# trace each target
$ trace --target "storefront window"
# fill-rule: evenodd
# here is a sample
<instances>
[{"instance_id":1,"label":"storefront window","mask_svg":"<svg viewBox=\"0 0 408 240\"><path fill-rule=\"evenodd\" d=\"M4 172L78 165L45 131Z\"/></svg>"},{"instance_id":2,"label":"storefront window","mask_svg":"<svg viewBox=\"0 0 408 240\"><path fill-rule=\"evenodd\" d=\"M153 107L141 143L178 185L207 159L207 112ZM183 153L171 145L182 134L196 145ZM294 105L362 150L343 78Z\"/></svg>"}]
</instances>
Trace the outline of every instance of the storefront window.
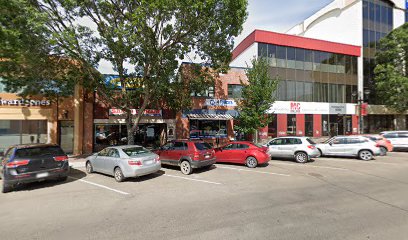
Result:
<instances>
[{"instance_id":1,"label":"storefront window","mask_svg":"<svg viewBox=\"0 0 408 240\"><path fill-rule=\"evenodd\" d=\"M322 115L322 136L329 136L329 116L327 115Z\"/></svg>"},{"instance_id":2,"label":"storefront window","mask_svg":"<svg viewBox=\"0 0 408 240\"><path fill-rule=\"evenodd\" d=\"M372 133L378 133L382 131L386 131L393 130L395 129L394 120L394 115L368 115L368 116L364 118L365 122L364 124L365 128L365 132Z\"/></svg>"},{"instance_id":3,"label":"storefront window","mask_svg":"<svg viewBox=\"0 0 408 240\"><path fill-rule=\"evenodd\" d=\"M47 136L47 120L0 120L0 148L6 148L12 145L19 144L42 143L46 143L48 139Z\"/></svg>"},{"instance_id":4,"label":"storefront window","mask_svg":"<svg viewBox=\"0 0 408 240\"><path fill-rule=\"evenodd\" d=\"M268 124L268 136L273 137L277 137L277 115L274 115L273 121Z\"/></svg>"},{"instance_id":5,"label":"storefront window","mask_svg":"<svg viewBox=\"0 0 408 240\"><path fill-rule=\"evenodd\" d=\"M225 120L192 120L194 119L190 120L190 138L213 138L211 137L226 138L227 136L227 121Z\"/></svg>"},{"instance_id":6,"label":"storefront window","mask_svg":"<svg viewBox=\"0 0 408 240\"><path fill-rule=\"evenodd\" d=\"M296 116L295 114L291 114L287 116L287 135L290 136L295 136L296 134Z\"/></svg>"},{"instance_id":7,"label":"storefront window","mask_svg":"<svg viewBox=\"0 0 408 240\"><path fill-rule=\"evenodd\" d=\"M305 135L308 136L313 136L313 115L311 114L306 114L305 117Z\"/></svg>"},{"instance_id":8,"label":"storefront window","mask_svg":"<svg viewBox=\"0 0 408 240\"><path fill-rule=\"evenodd\" d=\"M242 96L242 92L243 86L238 84L228 84L228 98L241 98Z\"/></svg>"}]
</instances>

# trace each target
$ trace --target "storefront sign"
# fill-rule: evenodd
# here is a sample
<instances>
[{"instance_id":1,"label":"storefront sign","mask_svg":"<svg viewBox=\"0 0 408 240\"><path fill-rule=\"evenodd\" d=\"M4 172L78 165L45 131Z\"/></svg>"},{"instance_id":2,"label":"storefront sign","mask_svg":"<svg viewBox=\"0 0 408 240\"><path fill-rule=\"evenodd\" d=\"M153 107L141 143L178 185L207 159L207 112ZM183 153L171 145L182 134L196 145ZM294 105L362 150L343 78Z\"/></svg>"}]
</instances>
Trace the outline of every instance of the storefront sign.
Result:
<instances>
[{"instance_id":1,"label":"storefront sign","mask_svg":"<svg viewBox=\"0 0 408 240\"><path fill-rule=\"evenodd\" d=\"M152 109L146 109L143 114L143 116L161 117L162 115L162 110ZM112 116L119 116L124 114L124 111L120 109L109 109L109 115ZM139 109L131 109L132 115L137 115L139 111Z\"/></svg>"},{"instance_id":2,"label":"storefront sign","mask_svg":"<svg viewBox=\"0 0 408 240\"><path fill-rule=\"evenodd\" d=\"M229 107L233 107L237 106L235 100L229 99L228 100L224 99L206 99L205 106L211 106L216 107L220 106Z\"/></svg>"},{"instance_id":3,"label":"storefront sign","mask_svg":"<svg viewBox=\"0 0 408 240\"><path fill-rule=\"evenodd\" d=\"M51 105L51 101L49 100L41 100L23 99L1 99L0 97L0 106L21 106L25 107L36 106L49 106Z\"/></svg>"},{"instance_id":4,"label":"storefront sign","mask_svg":"<svg viewBox=\"0 0 408 240\"><path fill-rule=\"evenodd\" d=\"M269 110L268 112L278 114L352 114L350 115L356 114L355 108L356 104L330 103L303 102L276 101Z\"/></svg>"}]
</instances>

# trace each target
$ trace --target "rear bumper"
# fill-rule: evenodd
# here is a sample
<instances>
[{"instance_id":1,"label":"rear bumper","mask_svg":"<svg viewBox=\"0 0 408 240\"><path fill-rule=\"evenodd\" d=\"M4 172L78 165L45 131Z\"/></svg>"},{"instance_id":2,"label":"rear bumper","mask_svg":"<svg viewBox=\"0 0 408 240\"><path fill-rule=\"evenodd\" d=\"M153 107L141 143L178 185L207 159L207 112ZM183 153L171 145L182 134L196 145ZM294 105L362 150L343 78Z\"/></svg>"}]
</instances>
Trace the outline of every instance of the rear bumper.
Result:
<instances>
[{"instance_id":1,"label":"rear bumper","mask_svg":"<svg viewBox=\"0 0 408 240\"><path fill-rule=\"evenodd\" d=\"M124 171L123 173L125 177L137 177L151 174L156 172L160 170L161 168L161 163L157 163L149 166L144 166L141 168L133 168L127 171Z\"/></svg>"},{"instance_id":2,"label":"rear bumper","mask_svg":"<svg viewBox=\"0 0 408 240\"><path fill-rule=\"evenodd\" d=\"M408 144L394 144L393 146L393 150L408 150Z\"/></svg>"},{"instance_id":3,"label":"rear bumper","mask_svg":"<svg viewBox=\"0 0 408 240\"><path fill-rule=\"evenodd\" d=\"M216 158L211 158L213 159L198 161L191 161L191 166L194 168L199 168L211 165L215 163L216 163Z\"/></svg>"},{"instance_id":4,"label":"rear bumper","mask_svg":"<svg viewBox=\"0 0 408 240\"><path fill-rule=\"evenodd\" d=\"M14 169L4 169L4 177L3 181L7 184L12 184L27 183L40 181L44 180L55 179L63 177L67 177L69 173L69 168L68 164L65 164L64 167L60 168L51 169L35 172L16 174L15 173Z\"/></svg>"}]
</instances>

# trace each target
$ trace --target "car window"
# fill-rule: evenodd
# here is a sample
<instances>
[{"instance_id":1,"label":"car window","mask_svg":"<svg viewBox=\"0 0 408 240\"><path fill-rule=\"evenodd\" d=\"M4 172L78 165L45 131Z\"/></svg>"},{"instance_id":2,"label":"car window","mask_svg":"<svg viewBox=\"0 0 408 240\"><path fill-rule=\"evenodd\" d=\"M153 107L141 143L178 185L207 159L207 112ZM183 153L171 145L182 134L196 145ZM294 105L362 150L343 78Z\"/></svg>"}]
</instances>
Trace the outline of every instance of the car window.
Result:
<instances>
[{"instance_id":1,"label":"car window","mask_svg":"<svg viewBox=\"0 0 408 240\"><path fill-rule=\"evenodd\" d=\"M364 142L364 141L363 139L355 138L351 138L347 139L346 145L347 144L358 144Z\"/></svg>"},{"instance_id":2,"label":"car window","mask_svg":"<svg viewBox=\"0 0 408 240\"><path fill-rule=\"evenodd\" d=\"M4 156L4 160L7 161L10 159L13 152L14 148L9 148L11 149L5 150L7 151Z\"/></svg>"},{"instance_id":3,"label":"car window","mask_svg":"<svg viewBox=\"0 0 408 240\"><path fill-rule=\"evenodd\" d=\"M104 149L98 153L98 156L108 156L109 148L106 148Z\"/></svg>"},{"instance_id":4,"label":"car window","mask_svg":"<svg viewBox=\"0 0 408 240\"><path fill-rule=\"evenodd\" d=\"M285 144L286 140L285 142L285 139L276 139L275 142L276 144L274 145L281 145Z\"/></svg>"},{"instance_id":5,"label":"car window","mask_svg":"<svg viewBox=\"0 0 408 240\"><path fill-rule=\"evenodd\" d=\"M163 146L162 147L163 150L172 150L174 145L173 142L169 142Z\"/></svg>"},{"instance_id":6,"label":"car window","mask_svg":"<svg viewBox=\"0 0 408 240\"><path fill-rule=\"evenodd\" d=\"M344 138L337 138L333 140L332 143L333 144L347 144L347 140Z\"/></svg>"},{"instance_id":7,"label":"car window","mask_svg":"<svg viewBox=\"0 0 408 240\"><path fill-rule=\"evenodd\" d=\"M150 153L150 151L142 147L134 147L130 148L126 148L122 149L125 154L131 157L134 156L146 153Z\"/></svg>"},{"instance_id":8,"label":"car window","mask_svg":"<svg viewBox=\"0 0 408 240\"><path fill-rule=\"evenodd\" d=\"M183 142L176 141L175 143L174 141L174 144L173 149L176 150L186 150L187 148L187 143Z\"/></svg>"},{"instance_id":9,"label":"car window","mask_svg":"<svg viewBox=\"0 0 408 240\"><path fill-rule=\"evenodd\" d=\"M246 144L237 144L237 149L247 149L250 147Z\"/></svg>"},{"instance_id":10,"label":"car window","mask_svg":"<svg viewBox=\"0 0 408 240\"><path fill-rule=\"evenodd\" d=\"M398 138L408 138L408 132L404 132L402 133L398 133Z\"/></svg>"},{"instance_id":11,"label":"car window","mask_svg":"<svg viewBox=\"0 0 408 240\"><path fill-rule=\"evenodd\" d=\"M383 135L383 137L388 138L398 138L398 135L395 133L387 133Z\"/></svg>"},{"instance_id":12,"label":"car window","mask_svg":"<svg viewBox=\"0 0 408 240\"><path fill-rule=\"evenodd\" d=\"M236 148L236 144L229 144L224 147L223 148L223 149L228 150L235 149Z\"/></svg>"},{"instance_id":13,"label":"car window","mask_svg":"<svg viewBox=\"0 0 408 240\"><path fill-rule=\"evenodd\" d=\"M210 144L203 142L195 142L194 144L197 149L200 150L207 150L212 149L212 146Z\"/></svg>"},{"instance_id":14,"label":"car window","mask_svg":"<svg viewBox=\"0 0 408 240\"><path fill-rule=\"evenodd\" d=\"M300 139L294 138L286 138L285 141L285 143L283 144L288 145L300 144L302 143Z\"/></svg>"},{"instance_id":15,"label":"car window","mask_svg":"<svg viewBox=\"0 0 408 240\"><path fill-rule=\"evenodd\" d=\"M26 158L33 157L38 157L48 155L58 156L59 155L65 155L65 154L60 147L56 146L48 146L46 147L37 147L27 148L17 149L16 154L15 153L16 158L23 158L28 157Z\"/></svg>"},{"instance_id":16,"label":"car window","mask_svg":"<svg viewBox=\"0 0 408 240\"><path fill-rule=\"evenodd\" d=\"M315 144L316 144L312 139L308 138L306 138L306 141L309 143L314 145Z\"/></svg>"},{"instance_id":17,"label":"car window","mask_svg":"<svg viewBox=\"0 0 408 240\"><path fill-rule=\"evenodd\" d=\"M108 156L110 157L119 158L120 156L118 150L116 149L111 148L110 150L109 148Z\"/></svg>"}]
</instances>

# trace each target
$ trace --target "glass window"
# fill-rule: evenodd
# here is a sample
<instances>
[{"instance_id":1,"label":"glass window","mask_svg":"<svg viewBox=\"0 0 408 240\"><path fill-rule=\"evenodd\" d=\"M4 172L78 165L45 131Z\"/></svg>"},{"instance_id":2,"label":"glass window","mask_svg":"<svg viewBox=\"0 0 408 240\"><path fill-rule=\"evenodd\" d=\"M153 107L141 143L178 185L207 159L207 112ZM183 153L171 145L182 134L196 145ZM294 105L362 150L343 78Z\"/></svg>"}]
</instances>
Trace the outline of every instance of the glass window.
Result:
<instances>
[{"instance_id":1,"label":"glass window","mask_svg":"<svg viewBox=\"0 0 408 240\"><path fill-rule=\"evenodd\" d=\"M220 138L226 138L227 136L227 125L226 120L192 120L194 119L190 120L190 138L211 138L215 137Z\"/></svg>"},{"instance_id":2,"label":"glass window","mask_svg":"<svg viewBox=\"0 0 408 240\"><path fill-rule=\"evenodd\" d=\"M210 144L203 142L195 142L194 144L197 149L200 150L207 150L212 149L212 146Z\"/></svg>"},{"instance_id":3,"label":"glass window","mask_svg":"<svg viewBox=\"0 0 408 240\"><path fill-rule=\"evenodd\" d=\"M111 148L110 150L109 148L108 156L110 157L119 158L120 156L118 150L116 149Z\"/></svg>"},{"instance_id":4,"label":"glass window","mask_svg":"<svg viewBox=\"0 0 408 240\"><path fill-rule=\"evenodd\" d=\"M237 149L247 149L250 147L246 144L237 144Z\"/></svg>"},{"instance_id":5,"label":"glass window","mask_svg":"<svg viewBox=\"0 0 408 240\"><path fill-rule=\"evenodd\" d=\"M207 87L209 88L201 92L194 92L194 90L191 94L191 96L196 97L210 97L210 98L214 97L214 86L209 86L211 87Z\"/></svg>"},{"instance_id":6,"label":"glass window","mask_svg":"<svg viewBox=\"0 0 408 240\"><path fill-rule=\"evenodd\" d=\"M296 66L296 65L295 48L289 47L287 47L287 67L290 68L294 69Z\"/></svg>"},{"instance_id":7,"label":"glass window","mask_svg":"<svg viewBox=\"0 0 408 240\"><path fill-rule=\"evenodd\" d=\"M10 147L8 146L18 144L41 143L46 143L48 139L47 120L0 120L0 149L4 149Z\"/></svg>"},{"instance_id":8,"label":"glass window","mask_svg":"<svg viewBox=\"0 0 408 240\"><path fill-rule=\"evenodd\" d=\"M296 81L296 100L299 101L304 101L304 82Z\"/></svg>"},{"instance_id":9,"label":"glass window","mask_svg":"<svg viewBox=\"0 0 408 240\"><path fill-rule=\"evenodd\" d=\"M306 114L305 117L305 136L313 136L313 115L311 114Z\"/></svg>"},{"instance_id":10,"label":"glass window","mask_svg":"<svg viewBox=\"0 0 408 240\"><path fill-rule=\"evenodd\" d=\"M272 121L272 123L271 121L268 125L268 136L275 137L277 136L277 118L275 114Z\"/></svg>"},{"instance_id":11,"label":"glass window","mask_svg":"<svg viewBox=\"0 0 408 240\"><path fill-rule=\"evenodd\" d=\"M304 69L307 70L313 70L313 51L309 50L305 50L305 58Z\"/></svg>"},{"instance_id":12,"label":"glass window","mask_svg":"<svg viewBox=\"0 0 408 240\"><path fill-rule=\"evenodd\" d=\"M174 143L174 147L173 145L174 150L187 150L187 143L178 141L177 141L175 142Z\"/></svg>"},{"instance_id":13,"label":"glass window","mask_svg":"<svg viewBox=\"0 0 408 240\"><path fill-rule=\"evenodd\" d=\"M294 114L291 114L287 115L287 135L291 136L295 136L296 134L296 115Z\"/></svg>"},{"instance_id":14,"label":"glass window","mask_svg":"<svg viewBox=\"0 0 408 240\"><path fill-rule=\"evenodd\" d=\"M56 146L49 146L47 147L39 147L27 148L17 149L15 156L17 158L25 158L38 157L46 155L65 155L65 154L60 147Z\"/></svg>"},{"instance_id":15,"label":"glass window","mask_svg":"<svg viewBox=\"0 0 408 240\"><path fill-rule=\"evenodd\" d=\"M150 153L150 151L142 147L133 147L129 148L126 148L122 149L124 153L130 157L139 155L141 154Z\"/></svg>"},{"instance_id":16,"label":"glass window","mask_svg":"<svg viewBox=\"0 0 408 240\"><path fill-rule=\"evenodd\" d=\"M272 66L276 67L277 65L276 59L277 57L277 49L276 45L269 44L268 47L268 55L271 66Z\"/></svg>"},{"instance_id":17,"label":"glass window","mask_svg":"<svg viewBox=\"0 0 408 240\"><path fill-rule=\"evenodd\" d=\"M316 82L313 83L314 87L313 96L313 101L315 102L319 102L321 101L320 94L320 83Z\"/></svg>"},{"instance_id":18,"label":"glass window","mask_svg":"<svg viewBox=\"0 0 408 240\"><path fill-rule=\"evenodd\" d=\"M287 100L287 92L286 81L284 80L280 80L278 84L278 100L282 101Z\"/></svg>"},{"instance_id":19,"label":"glass window","mask_svg":"<svg viewBox=\"0 0 408 240\"><path fill-rule=\"evenodd\" d=\"M308 102L312 102L313 100L313 83L311 82L304 82L304 101Z\"/></svg>"},{"instance_id":20,"label":"glass window","mask_svg":"<svg viewBox=\"0 0 408 240\"><path fill-rule=\"evenodd\" d=\"M286 47L278 46L277 47L277 67L286 68Z\"/></svg>"},{"instance_id":21,"label":"glass window","mask_svg":"<svg viewBox=\"0 0 408 240\"><path fill-rule=\"evenodd\" d=\"M268 45L263 43L258 43L258 56L261 57L267 57L268 55Z\"/></svg>"},{"instance_id":22,"label":"glass window","mask_svg":"<svg viewBox=\"0 0 408 240\"><path fill-rule=\"evenodd\" d=\"M243 86L238 84L228 84L228 98L242 98L242 94Z\"/></svg>"},{"instance_id":23,"label":"glass window","mask_svg":"<svg viewBox=\"0 0 408 240\"><path fill-rule=\"evenodd\" d=\"M306 50L297 48L296 51L296 69L302 69L302 70L304 69L305 55L305 51Z\"/></svg>"},{"instance_id":24,"label":"glass window","mask_svg":"<svg viewBox=\"0 0 408 240\"><path fill-rule=\"evenodd\" d=\"M167 143L163 146L162 147L163 150L172 150L174 145L174 143L173 142L169 142Z\"/></svg>"}]
</instances>

